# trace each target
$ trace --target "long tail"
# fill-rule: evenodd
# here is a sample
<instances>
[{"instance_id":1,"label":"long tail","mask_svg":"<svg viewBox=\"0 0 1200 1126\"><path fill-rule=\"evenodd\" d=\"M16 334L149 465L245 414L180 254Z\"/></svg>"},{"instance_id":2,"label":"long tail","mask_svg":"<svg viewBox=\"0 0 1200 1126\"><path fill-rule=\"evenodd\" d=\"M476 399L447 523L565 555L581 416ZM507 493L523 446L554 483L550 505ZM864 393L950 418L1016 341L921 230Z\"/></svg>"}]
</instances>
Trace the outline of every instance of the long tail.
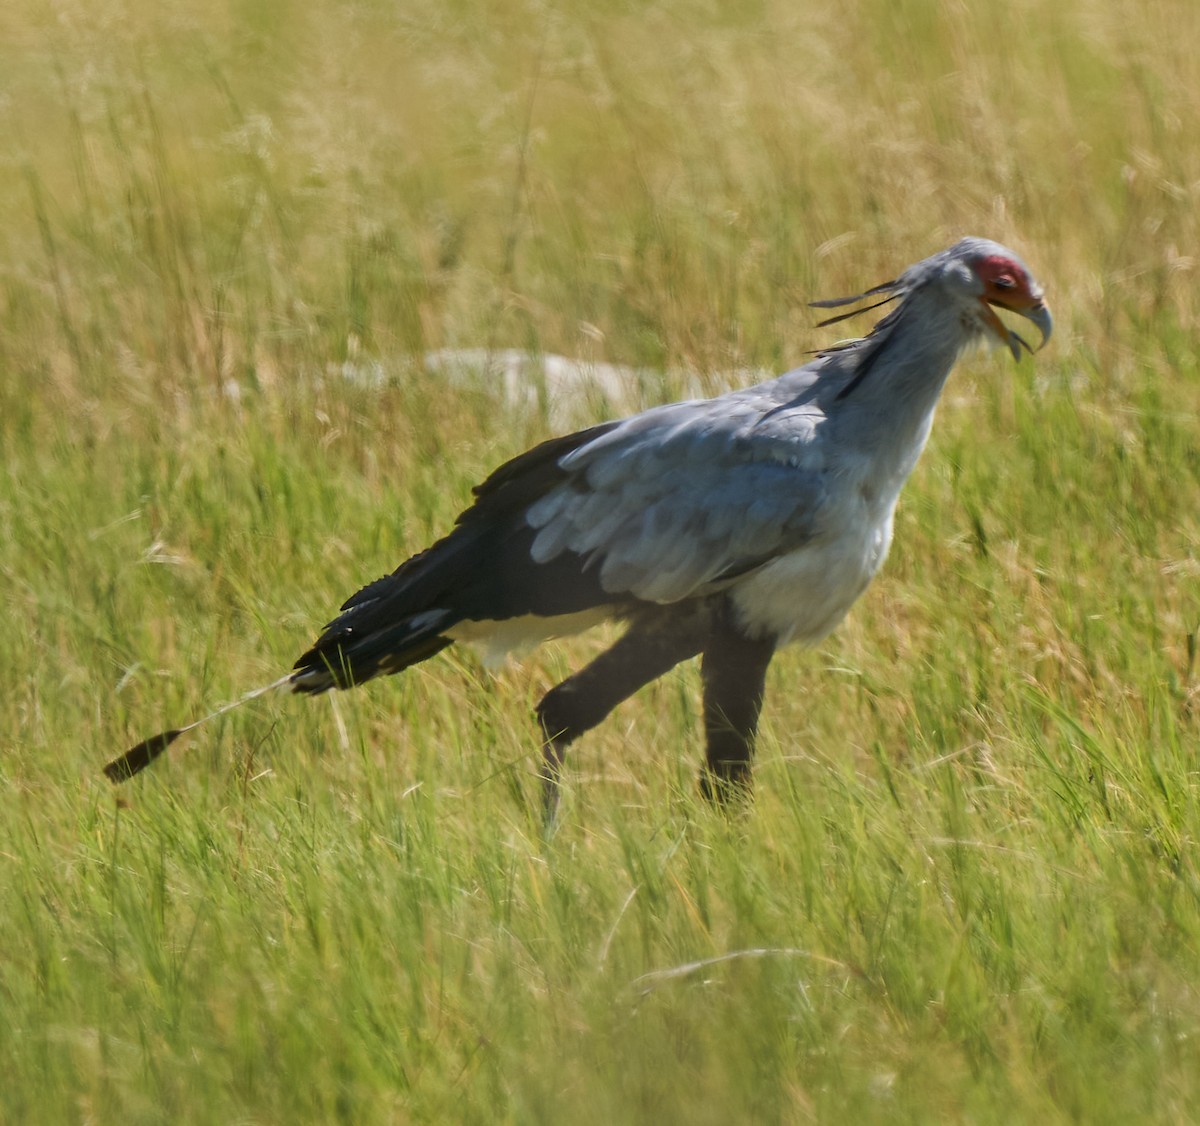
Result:
<instances>
[{"instance_id":1,"label":"long tail","mask_svg":"<svg viewBox=\"0 0 1200 1126\"><path fill-rule=\"evenodd\" d=\"M183 727L168 729L142 741L103 768L112 783L124 782L152 764L181 735L260 696L284 687L301 694L319 694L332 689L347 689L382 675L393 675L432 656L452 643L449 631L462 620L490 621L536 614L548 617L621 601L623 597L602 590L596 572L566 551L548 566L534 565L529 553L534 531L524 518L527 506L569 476L558 464L564 455L618 425L613 421L545 442L503 465L474 490L475 503L458 517L454 531L389 574L361 589L341 606L341 611L288 674L229 703Z\"/></svg>"},{"instance_id":2,"label":"long tail","mask_svg":"<svg viewBox=\"0 0 1200 1126\"><path fill-rule=\"evenodd\" d=\"M271 683L257 688L232 701L221 706L205 716L182 727L166 730L140 742L103 768L105 775L115 784L127 781L152 763L180 736L261 696L289 685L293 682L295 673L289 673Z\"/></svg>"}]
</instances>

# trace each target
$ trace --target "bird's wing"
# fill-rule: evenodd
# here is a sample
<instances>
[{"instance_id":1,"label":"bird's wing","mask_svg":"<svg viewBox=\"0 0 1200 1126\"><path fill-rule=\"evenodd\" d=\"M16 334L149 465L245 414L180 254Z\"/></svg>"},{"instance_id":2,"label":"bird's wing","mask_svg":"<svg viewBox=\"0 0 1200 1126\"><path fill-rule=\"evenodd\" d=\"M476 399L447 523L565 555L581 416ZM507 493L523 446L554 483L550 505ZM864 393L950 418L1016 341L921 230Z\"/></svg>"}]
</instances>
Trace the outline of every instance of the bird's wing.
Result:
<instances>
[{"instance_id":1,"label":"bird's wing","mask_svg":"<svg viewBox=\"0 0 1200 1126\"><path fill-rule=\"evenodd\" d=\"M830 481L815 438L822 415L815 412L793 416L781 440L778 413L766 427L760 403L728 399L676 404L638 415L567 454L558 464L569 475L529 506L524 517L536 533L529 552L535 563L547 563L566 551L582 558L586 568L596 568L603 590L666 604L712 590L821 535Z\"/></svg>"}]
</instances>

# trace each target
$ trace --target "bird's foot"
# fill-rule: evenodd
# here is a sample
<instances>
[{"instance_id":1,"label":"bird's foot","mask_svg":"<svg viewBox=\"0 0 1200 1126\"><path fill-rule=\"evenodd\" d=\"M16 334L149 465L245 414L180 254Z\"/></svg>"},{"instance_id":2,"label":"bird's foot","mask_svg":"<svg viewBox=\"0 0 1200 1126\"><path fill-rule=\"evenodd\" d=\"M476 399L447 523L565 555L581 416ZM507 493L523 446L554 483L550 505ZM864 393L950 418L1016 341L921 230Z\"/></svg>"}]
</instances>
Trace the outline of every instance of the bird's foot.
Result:
<instances>
[{"instance_id":1,"label":"bird's foot","mask_svg":"<svg viewBox=\"0 0 1200 1126\"><path fill-rule=\"evenodd\" d=\"M700 773L698 784L701 795L716 807L731 813L743 809L752 797L753 787L752 776L749 763L720 763L717 768L705 764Z\"/></svg>"}]
</instances>

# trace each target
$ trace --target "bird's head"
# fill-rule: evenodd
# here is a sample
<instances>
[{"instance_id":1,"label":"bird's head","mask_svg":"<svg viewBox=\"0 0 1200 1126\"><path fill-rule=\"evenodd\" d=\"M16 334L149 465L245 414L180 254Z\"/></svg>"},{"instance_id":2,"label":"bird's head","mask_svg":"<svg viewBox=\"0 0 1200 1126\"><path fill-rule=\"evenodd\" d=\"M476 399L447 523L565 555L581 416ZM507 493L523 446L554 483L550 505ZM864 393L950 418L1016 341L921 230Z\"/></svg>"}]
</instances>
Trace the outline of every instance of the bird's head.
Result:
<instances>
[{"instance_id":1,"label":"bird's head","mask_svg":"<svg viewBox=\"0 0 1200 1126\"><path fill-rule=\"evenodd\" d=\"M1028 319L1039 329L1041 340L1038 347L1044 346L1052 335L1053 322L1041 288L1022 261L1011 251L998 243L978 238L965 238L940 255L926 262L937 263L930 282L940 282L950 295L962 304L964 320L984 336L992 338L1010 349L1014 358L1019 360L1022 348L1031 353L1035 351L1022 337L1003 323L995 309L1005 309Z\"/></svg>"},{"instance_id":2,"label":"bird's head","mask_svg":"<svg viewBox=\"0 0 1200 1126\"><path fill-rule=\"evenodd\" d=\"M963 324L971 331L1006 346L1018 360L1023 348L1031 353L1035 350L1018 334L1006 326L995 311L999 307L1031 320L1041 332L1040 349L1051 338L1053 322L1041 288L1016 253L991 240L968 236L945 250L909 267L897 279L872 288L858 296L811 303L818 308L836 308L876 296L879 300L863 308L826 319L821 325L831 324L899 298L903 304L880 323L872 333L890 329L910 297L935 290L940 298L960 308Z\"/></svg>"}]
</instances>

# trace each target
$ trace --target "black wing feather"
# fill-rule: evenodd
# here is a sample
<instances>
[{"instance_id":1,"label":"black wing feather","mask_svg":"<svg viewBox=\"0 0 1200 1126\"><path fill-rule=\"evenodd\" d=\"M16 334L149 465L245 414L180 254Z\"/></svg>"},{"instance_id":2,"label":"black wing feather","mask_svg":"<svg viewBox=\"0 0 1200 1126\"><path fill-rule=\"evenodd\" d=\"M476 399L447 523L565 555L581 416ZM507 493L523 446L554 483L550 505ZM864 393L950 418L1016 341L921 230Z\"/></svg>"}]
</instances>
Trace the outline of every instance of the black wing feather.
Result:
<instances>
[{"instance_id":1,"label":"black wing feather","mask_svg":"<svg viewBox=\"0 0 1200 1126\"><path fill-rule=\"evenodd\" d=\"M384 577L361 589L343 604L341 614L329 624L317 642L295 662L294 690L312 693L359 683L378 675L398 672L451 644L443 632L462 620L491 621L532 614L552 616L628 600L628 596L606 593L585 560L566 551L547 564L535 564L529 555L535 533L523 519L528 506L568 477L558 462L568 453L613 428L615 421L549 440L502 465L474 489L475 503L458 516L452 532Z\"/></svg>"}]
</instances>

